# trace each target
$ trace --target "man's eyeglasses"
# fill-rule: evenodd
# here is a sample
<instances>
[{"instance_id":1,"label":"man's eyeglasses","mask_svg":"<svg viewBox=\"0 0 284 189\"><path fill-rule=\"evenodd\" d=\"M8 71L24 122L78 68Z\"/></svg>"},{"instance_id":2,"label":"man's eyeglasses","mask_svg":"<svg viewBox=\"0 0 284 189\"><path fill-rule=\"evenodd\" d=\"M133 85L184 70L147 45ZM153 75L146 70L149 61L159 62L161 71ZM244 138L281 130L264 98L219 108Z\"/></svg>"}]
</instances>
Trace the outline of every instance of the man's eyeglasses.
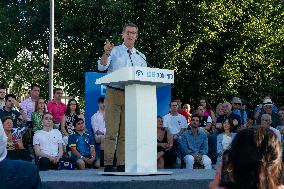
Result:
<instances>
[{"instance_id":1,"label":"man's eyeglasses","mask_svg":"<svg viewBox=\"0 0 284 189\"><path fill-rule=\"evenodd\" d=\"M241 103L233 103L236 105L241 105Z\"/></svg>"},{"instance_id":2,"label":"man's eyeglasses","mask_svg":"<svg viewBox=\"0 0 284 189\"><path fill-rule=\"evenodd\" d=\"M136 35L138 33L136 32L125 31L126 34L129 35Z\"/></svg>"}]
</instances>

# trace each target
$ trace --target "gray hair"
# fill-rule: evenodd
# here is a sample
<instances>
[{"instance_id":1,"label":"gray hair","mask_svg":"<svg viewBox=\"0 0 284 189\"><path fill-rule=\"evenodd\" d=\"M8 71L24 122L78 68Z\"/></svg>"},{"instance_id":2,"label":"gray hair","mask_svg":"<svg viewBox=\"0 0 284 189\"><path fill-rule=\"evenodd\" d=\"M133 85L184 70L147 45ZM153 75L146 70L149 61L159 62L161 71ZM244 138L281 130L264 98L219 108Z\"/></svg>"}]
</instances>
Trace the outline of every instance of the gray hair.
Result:
<instances>
[{"instance_id":1,"label":"gray hair","mask_svg":"<svg viewBox=\"0 0 284 189\"><path fill-rule=\"evenodd\" d=\"M272 122L272 119L270 115L268 114L264 114L260 117L262 118L260 119L265 118L269 119L270 122Z\"/></svg>"}]
</instances>

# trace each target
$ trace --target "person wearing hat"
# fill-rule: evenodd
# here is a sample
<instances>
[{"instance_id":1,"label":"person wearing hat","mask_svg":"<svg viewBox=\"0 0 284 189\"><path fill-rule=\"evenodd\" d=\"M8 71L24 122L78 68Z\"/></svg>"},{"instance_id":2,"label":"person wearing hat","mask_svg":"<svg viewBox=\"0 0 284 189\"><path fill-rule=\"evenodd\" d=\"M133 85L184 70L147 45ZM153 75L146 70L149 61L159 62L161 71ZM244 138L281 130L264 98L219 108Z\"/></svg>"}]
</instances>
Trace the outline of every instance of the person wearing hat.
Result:
<instances>
[{"instance_id":1,"label":"person wearing hat","mask_svg":"<svg viewBox=\"0 0 284 189\"><path fill-rule=\"evenodd\" d=\"M280 118L278 114L272 111L273 105L273 104L272 100L267 98L268 99L264 99L263 104L263 114L260 115L259 115L257 120L256 121L256 125L260 125L261 123L261 117L264 113L265 114L267 114L271 116L271 121L272 121L271 125L274 129L275 128L279 125L280 125Z\"/></svg>"},{"instance_id":2,"label":"person wearing hat","mask_svg":"<svg viewBox=\"0 0 284 189\"><path fill-rule=\"evenodd\" d=\"M246 127L247 121L247 115L246 110L245 112L242 108L241 110L242 104L242 103L241 99L237 97L233 97L231 102L232 104L232 113L240 116L241 123L241 127Z\"/></svg>"},{"instance_id":3,"label":"person wearing hat","mask_svg":"<svg viewBox=\"0 0 284 189\"><path fill-rule=\"evenodd\" d=\"M260 119L261 115L265 113L263 107L263 103L259 104L255 107L253 114L254 112L254 118L255 120ZM278 113L278 109L275 104L273 104L272 109L273 112ZM268 96L264 96L263 101L263 102L267 99L273 100L271 98L271 96L267 95Z\"/></svg>"}]
</instances>

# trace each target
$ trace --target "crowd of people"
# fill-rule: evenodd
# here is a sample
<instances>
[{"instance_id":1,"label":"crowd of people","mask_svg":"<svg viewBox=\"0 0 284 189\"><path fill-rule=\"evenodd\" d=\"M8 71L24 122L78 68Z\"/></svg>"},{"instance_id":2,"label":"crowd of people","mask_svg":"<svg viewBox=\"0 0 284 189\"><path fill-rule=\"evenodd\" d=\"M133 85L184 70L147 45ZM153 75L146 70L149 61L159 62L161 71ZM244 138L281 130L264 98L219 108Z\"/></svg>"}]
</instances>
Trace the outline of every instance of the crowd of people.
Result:
<instances>
[{"instance_id":1,"label":"crowd of people","mask_svg":"<svg viewBox=\"0 0 284 189\"><path fill-rule=\"evenodd\" d=\"M62 89L58 88L54 89L54 99L47 101L40 96L40 85L33 84L30 89L30 96L26 99L19 103L14 94L5 94L6 89L0 86L0 100L1 106L0 113L0 117L7 139L7 159L18 159L35 162L40 170L45 170L63 168L60 162L69 162L71 166L65 168L72 169L99 168L104 166L105 137L107 132L105 124L105 106L104 97L99 97L97 102L98 110L91 118L91 131L87 131L85 124L85 119L81 112L78 102L74 99L70 99L66 106L62 101ZM270 95L263 98L263 103L258 105L252 110L246 110L247 102L237 97L232 98L230 102L224 102L217 105L216 109L213 109L205 98L201 98L195 109L188 103L182 104L180 100L171 100L169 108L169 113L163 116L157 116L157 164L158 168L183 168L190 169L199 168L212 169L213 164L219 165L222 161L223 153L230 148L232 142L237 133L243 129L255 126L261 126L266 127L275 133L280 143L282 141L284 132L284 107L277 107L272 101ZM113 153L112 162L112 167L117 160Z\"/></svg>"},{"instance_id":2,"label":"crowd of people","mask_svg":"<svg viewBox=\"0 0 284 189\"><path fill-rule=\"evenodd\" d=\"M158 143L158 168L175 168L180 167L189 169L200 168L211 169L213 164L219 165L222 161L223 152L230 148L232 142L237 133L243 129L255 126L261 126L266 127L273 131L281 144L283 139L284 129L284 106L277 107L273 102L271 96L265 96L262 103L256 106L251 110L246 109L247 101L238 97L233 97L230 101L226 101L218 104L215 110L205 98L200 98L195 109L188 103L182 104L180 100L171 100L169 113L162 118L159 115L157 119Z\"/></svg>"},{"instance_id":3,"label":"crowd of people","mask_svg":"<svg viewBox=\"0 0 284 189\"><path fill-rule=\"evenodd\" d=\"M53 91L54 98L48 101L40 97L40 86L34 83L30 89L30 96L21 102L18 102L15 94L6 94L6 89L0 85L0 117L7 140L7 159L18 160L32 161L38 166L39 170L60 169L64 168L73 169L76 167L79 169L85 169L85 167L100 168L103 157L105 127L104 122L104 97L99 98L98 102L99 110L92 118L92 131L87 132L85 125L85 119L81 112L78 102L74 99L70 99L66 106L62 101L62 96L63 92L61 88L55 88ZM65 163L68 162L69 166Z\"/></svg>"}]
</instances>

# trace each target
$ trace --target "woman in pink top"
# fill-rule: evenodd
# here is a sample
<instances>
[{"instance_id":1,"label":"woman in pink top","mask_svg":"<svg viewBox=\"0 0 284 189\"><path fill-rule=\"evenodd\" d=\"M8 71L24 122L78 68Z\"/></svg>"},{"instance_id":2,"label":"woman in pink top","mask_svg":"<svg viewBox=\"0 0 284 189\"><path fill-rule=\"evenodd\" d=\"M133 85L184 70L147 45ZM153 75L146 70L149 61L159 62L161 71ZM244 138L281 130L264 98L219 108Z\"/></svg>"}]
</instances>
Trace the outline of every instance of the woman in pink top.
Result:
<instances>
[{"instance_id":1,"label":"woman in pink top","mask_svg":"<svg viewBox=\"0 0 284 189\"><path fill-rule=\"evenodd\" d=\"M279 142L277 137L271 129L260 126L255 127L251 127L247 129L240 130L234 139L229 150L225 151L223 155L223 163L217 170L215 179L210 184L209 189L215 189L219 188L228 189L278 189L283 188L281 180L283 168L282 170L281 144Z\"/></svg>"}]
</instances>

